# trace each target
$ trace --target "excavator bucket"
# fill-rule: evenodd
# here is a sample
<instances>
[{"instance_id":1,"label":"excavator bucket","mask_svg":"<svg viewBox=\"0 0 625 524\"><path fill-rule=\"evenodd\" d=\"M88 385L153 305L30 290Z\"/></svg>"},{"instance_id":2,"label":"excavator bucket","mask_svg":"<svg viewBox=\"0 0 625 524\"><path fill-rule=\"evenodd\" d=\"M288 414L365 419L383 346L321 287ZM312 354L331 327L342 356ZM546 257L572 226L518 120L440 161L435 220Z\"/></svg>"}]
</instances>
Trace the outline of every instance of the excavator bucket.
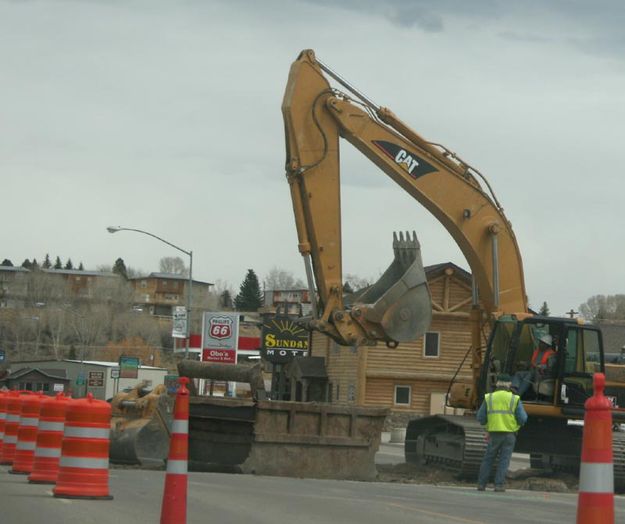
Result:
<instances>
[{"instance_id":1,"label":"excavator bucket","mask_svg":"<svg viewBox=\"0 0 625 524\"><path fill-rule=\"evenodd\" d=\"M365 321L372 324L378 324L383 336L378 338L386 340L389 345L393 342L405 342L417 339L425 333L430 325L432 317L431 297L421 257L420 245L415 232L410 235L408 231L405 235L401 232L393 235L394 260L378 281L354 300L353 309L359 308Z\"/></svg>"},{"instance_id":2,"label":"excavator bucket","mask_svg":"<svg viewBox=\"0 0 625 524\"><path fill-rule=\"evenodd\" d=\"M139 384L133 390L116 395L111 401L112 413L109 456L112 463L149 465L150 464L162 464L167 457L170 439L173 408L173 399L167 395L165 386L159 385L151 392L146 391L143 384Z\"/></svg>"}]
</instances>

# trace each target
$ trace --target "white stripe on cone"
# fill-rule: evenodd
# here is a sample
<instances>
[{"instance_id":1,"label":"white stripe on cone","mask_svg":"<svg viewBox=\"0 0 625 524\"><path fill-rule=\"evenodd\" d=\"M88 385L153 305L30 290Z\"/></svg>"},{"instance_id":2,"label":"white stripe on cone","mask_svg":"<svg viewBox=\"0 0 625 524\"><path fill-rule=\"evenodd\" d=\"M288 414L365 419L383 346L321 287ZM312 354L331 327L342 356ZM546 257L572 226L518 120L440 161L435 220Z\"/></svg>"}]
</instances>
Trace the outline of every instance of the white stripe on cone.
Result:
<instances>
[{"instance_id":1,"label":"white stripe on cone","mask_svg":"<svg viewBox=\"0 0 625 524\"><path fill-rule=\"evenodd\" d=\"M614 493L613 468L613 463L587 463L581 462L580 474L579 492L594 493Z\"/></svg>"},{"instance_id":2,"label":"white stripe on cone","mask_svg":"<svg viewBox=\"0 0 625 524\"><path fill-rule=\"evenodd\" d=\"M59 431L59 432L64 430L64 422L56 422L44 421L40 421L39 426L39 431Z\"/></svg>"},{"instance_id":3,"label":"white stripe on cone","mask_svg":"<svg viewBox=\"0 0 625 524\"><path fill-rule=\"evenodd\" d=\"M39 420L38 418L26 417L20 417L20 421L19 422L20 426L29 427L37 427L38 425Z\"/></svg>"},{"instance_id":4,"label":"white stripe on cone","mask_svg":"<svg viewBox=\"0 0 625 524\"><path fill-rule=\"evenodd\" d=\"M70 426L65 426L64 433L64 437L77 438L89 438L104 439L108 439L110 435L110 431L109 428L89 428Z\"/></svg>"},{"instance_id":5,"label":"white stripe on cone","mask_svg":"<svg viewBox=\"0 0 625 524\"><path fill-rule=\"evenodd\" d=\"M36 442L32 441L18 441L16 447L17 450L19 450L34 451L36 447Z\"/></svg>"},{"instance_id":6,"label":"white stripe on cone","mask_svg":"<svg viewBox=\"0 0 625 524\"><path fill-rule=\"evenodd\" d=\"M172 424L172 433L184 434L188 434L188 420L174 420Z\"/></svg>"},{"instance_id":7,"label":"white stripe on cone","mask_svg":"<svg viewBox=\"0 0 625 524\"><path fill-rule=\"evenodd\" d=\"M37 447L34 454L35 457L58 458L61 456L61 448L49 448Z\"/></svg>"},{"instance_id":8,"label":"white stripe on cone","mask_svg":"<svg viewBox=\"0 0 625 524\"><path fill-rule=\"evenodd\" d=\"M60 467L84 468L87 469L108 469L109 463L108 458L104 459L85 458L75 457L64 457L62 456L60 460Z\"/></svg>"},{"instance_id":9,"label":"white stripe on cone","mask_svg":"<svg viewBox=\"0 0 625 524\"><path fill-rule=\"evenodd\" d=\"M187 474L187 460L167 460L167 473L180 474Z\"/></svg>"}]
</instances>

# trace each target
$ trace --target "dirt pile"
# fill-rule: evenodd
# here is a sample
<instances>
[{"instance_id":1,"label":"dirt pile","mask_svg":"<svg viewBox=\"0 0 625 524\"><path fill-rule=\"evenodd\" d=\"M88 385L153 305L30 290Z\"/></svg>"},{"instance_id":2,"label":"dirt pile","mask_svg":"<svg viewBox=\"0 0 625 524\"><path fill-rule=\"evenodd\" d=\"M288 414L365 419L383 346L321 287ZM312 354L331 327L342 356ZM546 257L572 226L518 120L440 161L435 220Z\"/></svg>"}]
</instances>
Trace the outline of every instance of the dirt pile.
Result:
<instances>
[{"instance_id":1,"label":"dirt pile","mask_svg":"<svg viewBox=\"0 0 625 524\"><path fill-rule=\"evenodd\" d=\"M378 475L377 480L383 482L390 482L441 485L453 485L469 487L475 487L475 482L457 478L453 473L436 466L403 463L401 464L376 464ZM551 492L577 492L578 478L570 473L555 472L550 470L538 470L530 468L508 473L507 488Z\"/></svg>"}]
</instances>

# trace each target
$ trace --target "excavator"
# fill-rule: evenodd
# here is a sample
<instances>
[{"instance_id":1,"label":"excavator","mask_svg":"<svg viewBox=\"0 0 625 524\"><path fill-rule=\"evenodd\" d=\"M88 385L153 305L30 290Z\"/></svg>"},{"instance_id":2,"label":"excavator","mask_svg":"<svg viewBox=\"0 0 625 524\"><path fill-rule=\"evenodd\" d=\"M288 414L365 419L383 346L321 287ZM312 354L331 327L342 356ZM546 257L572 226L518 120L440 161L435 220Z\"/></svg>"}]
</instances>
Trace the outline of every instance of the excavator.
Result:
<instances>
[{"instance_id":1,"label":"excavator","mask_svg":"<svg viewBox=\"0 0 625 524\"><path fill-rule=\"evenodd\" d=\"M416 235L396 236L393 244L395 259L379 281L348 305L343 301L340 196L339 139L344 138L421 204L446 228L470 265L474 285L471 312L470 383L451 382L446 404L473 414L486 394L494 389L497 373L514 374L528 369L539 339L550 334L557 356L553 375L534 383L522 399L530 419L518 435L516 451L530 454L532 467L567 468L579 466L585 400L592 395L592 373L605 371L601 330L578 319L535 315L529 308L525 287L522 257L513 229L485 176L445 146L425 140L388 109L378 106L317 58L312 50L303 50L291 66L282 105L286 143L286 177L290 187L300 252L304 259L311 297L318 297L314 303L312 316L305 321L307 328L320 331L342 345L365 346L382 342L391 348L400 343L419 338L427 329L431 319L431 304ZM412 420L406 429L405 452L407 462L435 463L466 477L476 477L486 444L485 432L473 416L437 415ZM625 433L613 432L615 488L625 489ZM614 422L625 421L625 410L613 410Z\"/></svg>"}]
</instances>

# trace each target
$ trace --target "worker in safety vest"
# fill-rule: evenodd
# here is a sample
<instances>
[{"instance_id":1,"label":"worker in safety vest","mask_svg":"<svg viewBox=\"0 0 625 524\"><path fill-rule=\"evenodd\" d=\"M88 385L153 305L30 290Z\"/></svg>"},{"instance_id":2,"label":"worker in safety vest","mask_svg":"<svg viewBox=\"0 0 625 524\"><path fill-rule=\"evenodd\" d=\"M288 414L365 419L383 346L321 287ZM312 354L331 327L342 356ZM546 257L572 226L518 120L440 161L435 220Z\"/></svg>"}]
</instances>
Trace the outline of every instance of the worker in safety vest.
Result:
<instances>
[{"instance_id":1,"label":"worker in safety vest","mask_svg":"<svg viewBox=\"0 0 625 524\"><path fill-rule=\"evenodd\" d=\"M521 426L527 422L527 414L524 409L521 399L511 391L511 380L509 375L498 375L496 385L496 391L485 395L484 400L477 413L477 419L482 425L486 425L488 443L481 465L478 478L478 490L485 491L495 459L499 453L499 458L495 475L495 491L500 492L505 491L505 479L516 440L516 435Z\"/></svg>"},{"instance_id":2,"label":"worker in safety vest","mask_svg":"<svg viewBox=\"0 0 625 524\"><path fill-rule=\"evenodd\" d=\"M532 384L551 377L555 366L556 358L556 352L552 349L553 340L551 335L545 334L539 340L538 346L533 352L530 363L531 368L529 370L517 371L512 380L512 388L522 397Z\"/></svg>"}]
</instances>

